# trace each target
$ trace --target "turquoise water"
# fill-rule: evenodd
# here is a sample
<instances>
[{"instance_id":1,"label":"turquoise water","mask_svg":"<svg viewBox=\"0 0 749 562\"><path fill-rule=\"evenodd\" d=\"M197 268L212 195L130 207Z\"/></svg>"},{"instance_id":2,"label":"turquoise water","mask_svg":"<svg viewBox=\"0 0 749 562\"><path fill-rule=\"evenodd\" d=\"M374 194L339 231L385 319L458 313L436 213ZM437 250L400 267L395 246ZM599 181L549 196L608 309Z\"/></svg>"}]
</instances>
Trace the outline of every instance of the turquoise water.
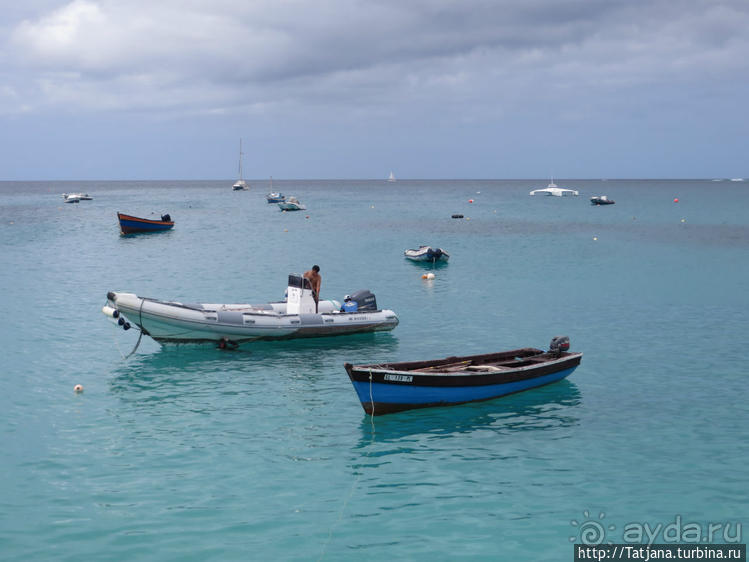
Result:
<instances>
[{"instance_id":1,"label":"turquoise water","mask_svg":"<svg viewBox=\"0 0 749 562\"><path fill-rule=\"evenodd\" d=\"M264 200L268 182L254 182L250 192L231 192L231 181L183 182L0 183L0 231L4 392L0 396L0 551L4 560L449 560L572 560L572 544L587 519L605 522L607 539L619 543L626 523L668 524L676 520L749 526L748 405L745 391L749 300L749 184L745 182L675 181L557 181L581 190L580 198L528 197L527 192L547 181L274 181L274 188L299 197L309 211L284 214ZM99 312L109 289L190 302L264 302L282 298L287 274L307 270L314 262L322 267L322 298L338 298L362 287L373 290L381 307L395 309L402 323L391 333L256 344L232 353L203 347L162 348L146 337L131 359L138 332L118 330ZM342 363L421 359L545 345L557 334L570 335L573 349L585 352L581 366L567 381L493 401L458 407L407 412L371 419L363 413ZM172 232L123 238L118 234L116 211L145 216L169 212L177 224ZM420 278L429 269L403 260L402 250L421 244L444 246L453 256L431 282ZM87 191L94 201L63 205L60 192ZM607 194L617 205L591 208L588 196Z\"/></svg>"}]
</instances>

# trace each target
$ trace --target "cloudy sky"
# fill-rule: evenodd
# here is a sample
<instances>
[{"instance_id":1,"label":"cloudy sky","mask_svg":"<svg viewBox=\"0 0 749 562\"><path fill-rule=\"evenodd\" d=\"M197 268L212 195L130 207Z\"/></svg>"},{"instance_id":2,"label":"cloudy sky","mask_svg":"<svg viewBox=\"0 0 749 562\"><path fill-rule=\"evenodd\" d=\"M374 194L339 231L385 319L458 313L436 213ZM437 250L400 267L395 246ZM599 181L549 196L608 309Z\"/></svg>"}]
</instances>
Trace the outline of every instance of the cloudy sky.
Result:
<instances>
[{"instance_id":1,"label":"cloudy sky","mask_svg":"<svg viewBox=\"0 0 749 562\"><path fill-rule=\"evenodd\" d=\"M0 15L0 180L107 179L218 179L235 177L239 137L244 139L246 178L383 178L392 170L400 178L569 178L749 177L749 0L159 0L3 0Z\"/></svg>"}]
</instances>

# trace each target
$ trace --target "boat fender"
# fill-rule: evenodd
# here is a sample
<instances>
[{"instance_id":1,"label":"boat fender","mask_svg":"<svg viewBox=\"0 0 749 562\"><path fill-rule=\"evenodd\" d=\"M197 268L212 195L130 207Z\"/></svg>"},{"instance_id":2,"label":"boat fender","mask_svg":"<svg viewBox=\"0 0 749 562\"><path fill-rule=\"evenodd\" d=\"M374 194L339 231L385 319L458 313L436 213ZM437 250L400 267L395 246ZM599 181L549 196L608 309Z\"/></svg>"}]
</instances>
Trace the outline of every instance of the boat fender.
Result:
<instances>
[{"instance_id":1,"label":"boat fender","mask_svg":"<svg viewBox=\"0 0 749 562\"><path fill-rule=\"evenodd\" d=\"M105 307L102 307L102 312L109 317L114 319L118 318L120 314L119 312L120 311L115 308L107 306L103 306Z\"/></svg>"},{"instance_id":2,"label":"boat fender","mask_svg":"<svg viewBox=\"0 0 749 562\"><path fill-rule=\"evenodd\" d=\"M123 327L126 322L124 318L120 316L117 320L118 325Z\"/></svg>"},{"instance_id":3,"label":"boat fender","mask_svg":"<svg viewBox=\"0 0 749 562\"><path fill-rule=\"evenodd\" d=\"M129 330L131 328L131 324L128 322L124 322L123 326L122 326L125 331Z\"/></svg>"}]
</instances>

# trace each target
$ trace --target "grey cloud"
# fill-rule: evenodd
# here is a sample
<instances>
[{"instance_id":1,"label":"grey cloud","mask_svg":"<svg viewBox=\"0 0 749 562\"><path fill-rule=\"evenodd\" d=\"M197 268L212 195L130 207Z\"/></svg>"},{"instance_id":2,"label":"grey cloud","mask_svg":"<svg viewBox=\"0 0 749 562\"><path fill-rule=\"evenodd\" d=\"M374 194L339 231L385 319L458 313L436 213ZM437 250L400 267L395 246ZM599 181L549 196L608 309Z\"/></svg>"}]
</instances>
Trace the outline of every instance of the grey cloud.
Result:
<instances>
[{"instance_id":1,"label":"grey cloud","mask_svg":"<svg viewBox=\"0 0 749 562\"><path fill-rule=\"evenodd\" d=\"M32 18L11 23L11 39L4 47L3 74L17 76L5 88L25 94L26 105L101 108L193 108L203 106L208 111L258 104L313 103L331 99L351 105L464 99L490 106L498 89L504 101L527 99L555 83L558 97L574 85L602 89L659 84L667 79L685 82L744 69L749 51L744 31L749 25L749 10L744 2L660 1L479 1L353 2L341 0L314 2L208 2L75 0Z\"/></svg>"}]
</instances>

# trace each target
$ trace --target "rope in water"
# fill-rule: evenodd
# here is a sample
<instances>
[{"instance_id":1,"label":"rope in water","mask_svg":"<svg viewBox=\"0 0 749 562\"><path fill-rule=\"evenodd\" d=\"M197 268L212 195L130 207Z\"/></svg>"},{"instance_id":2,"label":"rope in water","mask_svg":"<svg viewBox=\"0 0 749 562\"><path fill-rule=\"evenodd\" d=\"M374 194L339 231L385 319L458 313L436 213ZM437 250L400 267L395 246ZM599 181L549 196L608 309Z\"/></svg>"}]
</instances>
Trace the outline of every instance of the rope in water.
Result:
<instances>
[{"instance_id":1,"label":"rope in water","mask_svg":"<svg viewBox=\"0 0 749 562\"><path fill-rule=\"evenodd\" d=\"M339 511L337 519L330 528L329 533L321 552L318 561L322 560L326 553L329 544L332 539L334 530L342 519L346 508L362 476L361 470L357 475L341 508ZM374 422L374 404L372 390L372 382L373 378L371 368L369 372L370 390L370 398L372 409L370 416L370 419L372 427L372 440L370 444L374 442L375 429ZM369 451L367 451L364 456L369 457Z\"/></svg>"}]
</instances>

